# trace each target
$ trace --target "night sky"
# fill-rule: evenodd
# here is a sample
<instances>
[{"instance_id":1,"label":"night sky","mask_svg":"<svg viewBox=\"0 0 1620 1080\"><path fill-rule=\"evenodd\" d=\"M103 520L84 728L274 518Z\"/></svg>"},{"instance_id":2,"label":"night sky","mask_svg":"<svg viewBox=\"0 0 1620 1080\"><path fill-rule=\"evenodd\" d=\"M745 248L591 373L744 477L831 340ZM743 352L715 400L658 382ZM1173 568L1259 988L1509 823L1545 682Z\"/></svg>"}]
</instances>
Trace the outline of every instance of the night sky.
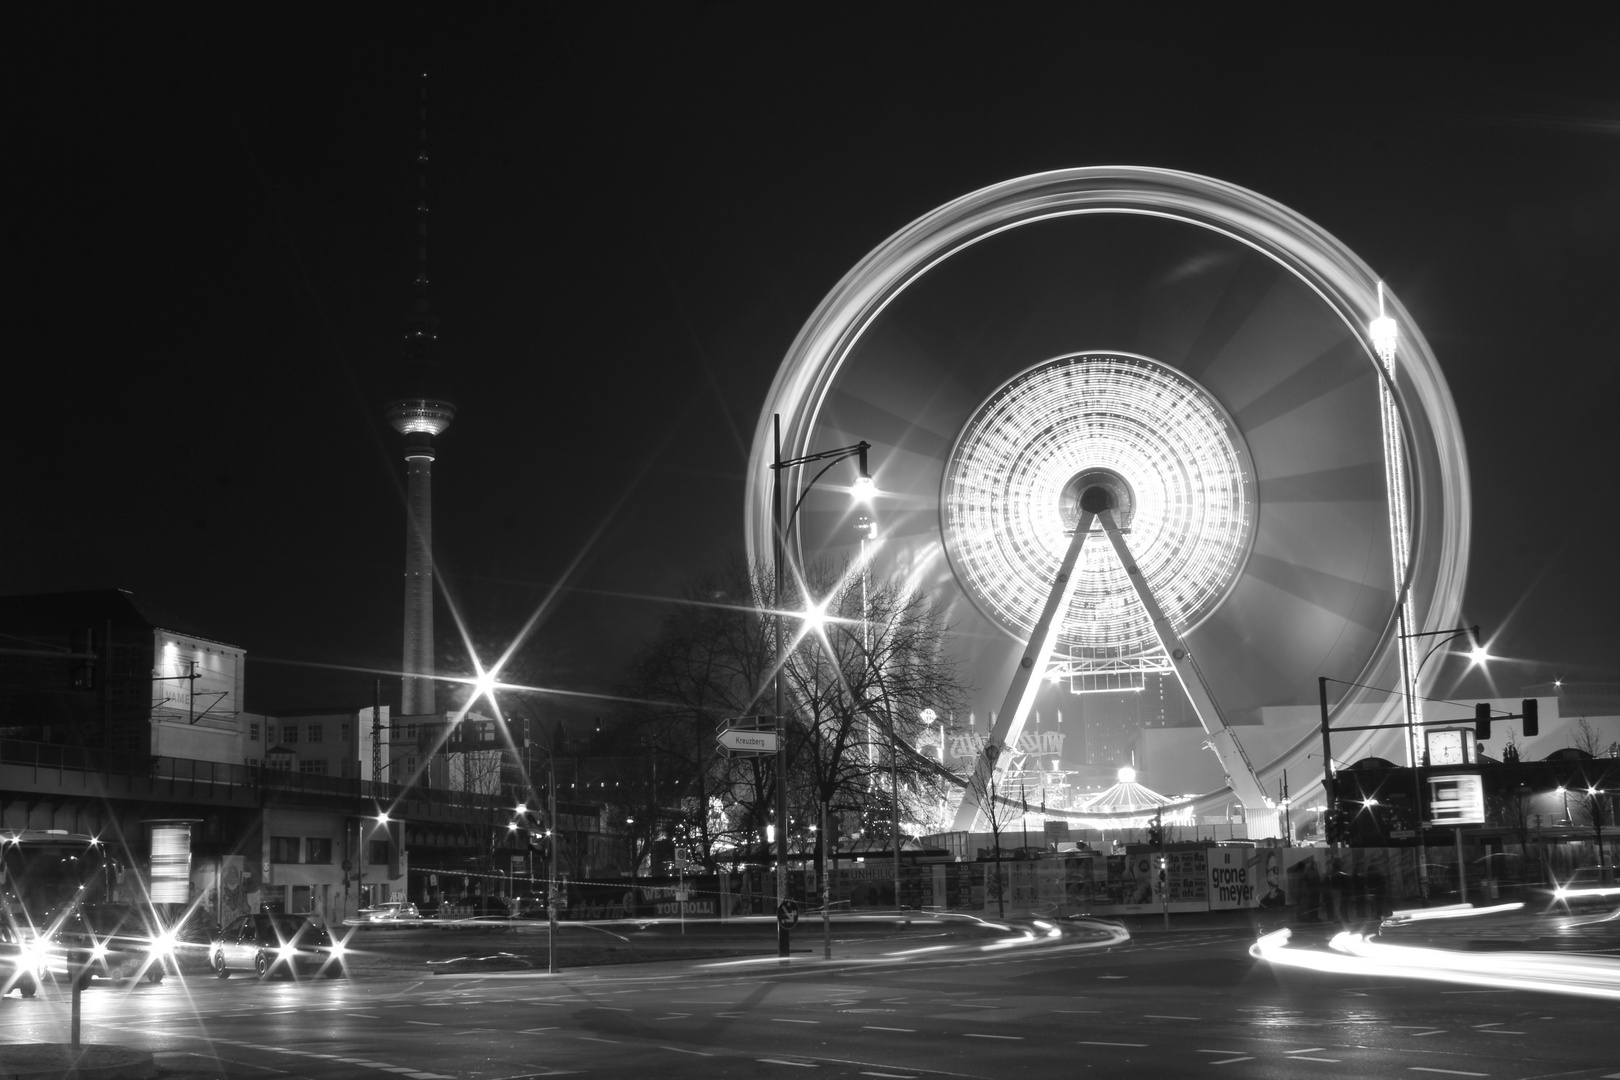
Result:
<instances>
[{"instance_id":1,"label":"night sky","mask_svg":"<svg viewBox=\"0 0 1620 1080\"><path fill-rule=\"evenodd\" d=\"M431 293L441 323L442 393L459 406L434 468L436 555L475 636L491 650L549 595L535 644L549 686L604 692L682 583L743 546L743 476L753 430L775 367L816 303L862 255L922 213L980 186L1026 173L1075 165L1150 164L1220 177L1281 201L1334 233L1386 279L1426 333L1451 384L1467 440L1475 509L1466 616L1492 638L1494 685L1442 681L1441 690L1509 696L1549 678L1613 677L1617 665L1616 372L1620 336L1620 35L1581 21L1598 7L1556 7L1509 26L1410 21L1410 7L1334 9L1331 19L1286 6L1159 7L1138 21L1097 15L1098 6L770 6L684 3L650 20L643 6L546 8L530 22L456 5L412 16L393 6L77 8L77 15L10 15L3 48L9 87L5 242L9 461L0 526L0 593L126 587L249 653L249 709L369 703L372 671L399 668L404 464L381 407L394 393L412 276L418 76L430 74Z\"/></svg>"}]
</instances>

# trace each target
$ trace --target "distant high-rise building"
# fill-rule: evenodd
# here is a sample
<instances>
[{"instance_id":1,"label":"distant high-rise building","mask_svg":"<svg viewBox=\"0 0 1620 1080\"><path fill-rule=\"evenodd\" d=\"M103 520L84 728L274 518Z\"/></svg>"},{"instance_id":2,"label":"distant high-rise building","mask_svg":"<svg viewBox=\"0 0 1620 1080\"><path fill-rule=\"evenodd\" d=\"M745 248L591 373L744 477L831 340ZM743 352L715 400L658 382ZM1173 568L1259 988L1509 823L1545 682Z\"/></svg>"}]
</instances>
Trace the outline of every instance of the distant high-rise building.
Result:
<instances>
[{"instance_id":1,"label":"distant high-rise building","mask_svg":"<svg viewBox=\"0 0 1620 1080\"><path fill-rule=\"evenodd\" d=\"M455 405L435 395L437 323L428 298L427 247L427 91L425 75L421 87L418 166L417 263L413 303L404 338L402 387L405 396L387 403L386 414L391 426L404 437L404 453L407 464L405 574L401 715L436 713L433 607L434 595L431 496L431 466L435 456L434 438L447 428L455 415Z\"/></svg>"}]
</instances>

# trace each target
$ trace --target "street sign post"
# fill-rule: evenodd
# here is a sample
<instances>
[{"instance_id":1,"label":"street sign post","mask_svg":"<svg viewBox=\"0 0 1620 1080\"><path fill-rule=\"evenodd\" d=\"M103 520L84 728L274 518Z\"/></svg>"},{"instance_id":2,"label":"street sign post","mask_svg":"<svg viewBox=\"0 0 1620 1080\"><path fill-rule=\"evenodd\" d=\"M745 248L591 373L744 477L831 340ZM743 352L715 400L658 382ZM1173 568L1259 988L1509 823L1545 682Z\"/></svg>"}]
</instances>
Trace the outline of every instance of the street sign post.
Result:
<instances>
[{"instance_id":1,"label":"street sign post","mask_svg":"<svg viewBox=\"0 0 1620 1080\"><path fill-rule=\"evenodd\" d=\"M758 731L739 728L731 728L720 732L717 736L717 744L721 753L728 755L753 755L776 754L778 747L778 737L774 731Z\"/></svg>"}]
</instances>

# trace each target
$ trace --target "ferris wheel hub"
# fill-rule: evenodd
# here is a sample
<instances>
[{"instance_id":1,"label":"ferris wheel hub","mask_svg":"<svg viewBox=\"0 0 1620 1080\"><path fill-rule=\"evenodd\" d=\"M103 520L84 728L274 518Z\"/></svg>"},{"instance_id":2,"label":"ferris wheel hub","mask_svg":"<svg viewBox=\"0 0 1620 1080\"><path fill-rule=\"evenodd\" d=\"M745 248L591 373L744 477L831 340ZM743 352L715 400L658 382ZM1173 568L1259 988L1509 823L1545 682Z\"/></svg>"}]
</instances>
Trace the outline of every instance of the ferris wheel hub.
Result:
<instances>
[{"instance_id":1,"label":"ferris wheel hub","mask_svg":"<svg viewBox=\"0 0 1620 1080\"><path fill-rule=\"evenodd\" d=\"M1060 510L1065 530L1072 530L1077 524L1081 509L1094 515L1104 510L1111 510L1122 528L1128 528L1135 508L1135 494L1129 482L1115 470L1104 468L1089 468L1078 473L1067 482L1060 496Z\"/></svg>"}]
</instances>

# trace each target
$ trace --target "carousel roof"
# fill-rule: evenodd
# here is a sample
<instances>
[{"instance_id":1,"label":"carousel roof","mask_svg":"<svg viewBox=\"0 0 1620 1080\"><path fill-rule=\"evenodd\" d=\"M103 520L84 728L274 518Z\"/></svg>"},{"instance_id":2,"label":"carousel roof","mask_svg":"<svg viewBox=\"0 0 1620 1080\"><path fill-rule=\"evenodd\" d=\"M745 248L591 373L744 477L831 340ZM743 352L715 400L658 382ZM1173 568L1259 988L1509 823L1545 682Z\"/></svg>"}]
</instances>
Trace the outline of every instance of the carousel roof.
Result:
<instances>
[{"instance_id":1,"label":"carousel roof","mask_svg":"<svg viewBox=\"0 0 1620 1080\"><path fill-rule=\"evenodd\" d=\"M1135 810L1151 809L1177 801L1155 792L1133 781L1120 781L1108 789L1085 801L1079 809L1096 812L1127 812Z\"/></svg>"}]
</instances>

